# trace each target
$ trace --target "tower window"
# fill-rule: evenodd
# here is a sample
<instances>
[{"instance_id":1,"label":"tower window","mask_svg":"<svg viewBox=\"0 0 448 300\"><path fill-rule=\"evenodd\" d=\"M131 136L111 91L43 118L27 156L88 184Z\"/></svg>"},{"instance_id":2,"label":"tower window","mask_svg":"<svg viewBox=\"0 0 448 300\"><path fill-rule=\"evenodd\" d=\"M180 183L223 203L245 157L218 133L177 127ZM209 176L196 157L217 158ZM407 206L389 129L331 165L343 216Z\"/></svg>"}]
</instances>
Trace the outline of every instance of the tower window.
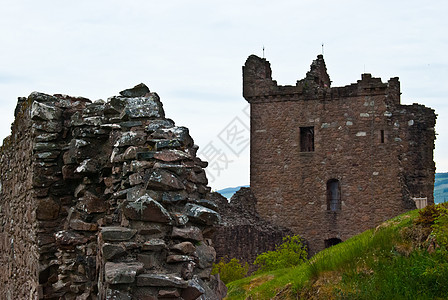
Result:
<instances>
[{"instance_id":1,"label":"tower window","mask_svg":"<svg viewBox=\"0 0 448 300\"><path fill-rule=\"evenodd\" d=\"M330 179L327 183L327 210L332 211L337 211L341 210L341 193L340 184L339 180L335 179Z\"/></svg>"},{"instance_id":2,"label":"tower window","mask_svg":"<svg viewBox=\"0 0 448 300\"><path fill-rule=\"evenodd\" d=\"M303 152L313 152L314 150L314 127L300 127L300 151Z\"/></svg>"},{"instance_id":3,"label":"tower window","mask_svg":"<svg viewBox=\"0 0 448 300\"><path fill-rule=\"evenodd\" d=\"M381 130L380 133L380 139L381 143L384 143L385 141L385 135L384 130Z\"/></svg>"}]
</instances>

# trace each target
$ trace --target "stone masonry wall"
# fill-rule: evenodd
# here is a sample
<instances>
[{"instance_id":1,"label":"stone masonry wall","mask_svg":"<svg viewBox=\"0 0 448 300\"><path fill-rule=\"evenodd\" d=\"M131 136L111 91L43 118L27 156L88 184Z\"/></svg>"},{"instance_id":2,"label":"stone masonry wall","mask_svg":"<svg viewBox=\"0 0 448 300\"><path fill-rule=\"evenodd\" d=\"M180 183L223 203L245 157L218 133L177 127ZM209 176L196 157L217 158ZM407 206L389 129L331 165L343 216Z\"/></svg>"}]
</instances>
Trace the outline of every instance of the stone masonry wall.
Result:
<instances>
[{"instance_id":1,"label":"stone masonry wall","mask_svg":"<svg viewBox=\"0 0 448 300\"><path fill-rule=\"evenodd\" d=\"M1 216L3 224L18 224L2 227L2 261L15 277L2 275L1 293L12 299L25 298L42 299L221 299L225 294L225 288L218 278L209 274L216 255L211 240L212 227L220 223L220 217L208 196L210 189L203 169L208 164L196 157L197 148L185 127L177 127L172 120L166 118L159 97L142 84L106 100L93 101L83 98L33 93L26 99L20 100L18 106L22 117L15 120L12 136L6 140L2 149L2 173ZM12 246L12 239L19 240L23 246Z\"/></svg>"},{"instance_id":2,"label":"stone masonry wall","mask_svg":"<svg viewBox=\"0 0 448 300\"><path fill-rule=\"evenodd\" d=\"M38 295L38 287L39 283L38 276L39 266L38 261L37 226L35 209L36 205L32 189L33 176L32 169L33 165L32 160L33 155L32 151L31 122L29 118L23 118L29 104L24 98L20 98L15 114L16 118L23 119L23 122L15 123L13 129L13 135L4 140L1 152L0 212L0 264L2 268L0 275L0 294L2 299L36 299Z\"/></svg>"},{"instance_id":3,"label":"stone masonry wall","mask_svg":"<svg viewBox=\"0 0 448 300\"><path fill-rule=\"evenodd\" d=\"M213 193L212 196L218 207L217 209L222 217L222 223L216 228L216 232L213 237L213 241L216 249L217 261L223 258L231 259L236 258L242 262L252 264L258 255L266 251L274 250L275 246L281 244L284 236L293 235L293 232L285 227L277 226L261 218L256 209L257 201L249 188L242 188L232 196L229 202L226 198L217 193ZM249 270L253 272L256 268L251 265Z\"/></svg>"},{"instance_id":4,"label":"stone masonry wall","mask_svg":"<svg viewBox=\"0 0 448 300\"><path fill-rule=\"evenodd\" d=\"M319 54L307 75L294 86L280 86L272 79L269 61L251 55L243 68L243 95L251 106L251 188L258 201L257 209L261 216L276 224L288 227L308 240L312 254L320 250L333 240L344 240L404 211L415 208L412 197L427 197L429 204L433 203L433 190L435 166L433 160L435 115L433 110L422 105L400 105L400 86L398 78L392 78L386 83L365 73L357 83L343 87L330 87L331 82L327 73L323 57ZM327 185L333 181L339 184L340 201L338 209L330 209ZM302 149L301 132L304 128L312 131L312 150Z\"/></svg>"}]
</instances>

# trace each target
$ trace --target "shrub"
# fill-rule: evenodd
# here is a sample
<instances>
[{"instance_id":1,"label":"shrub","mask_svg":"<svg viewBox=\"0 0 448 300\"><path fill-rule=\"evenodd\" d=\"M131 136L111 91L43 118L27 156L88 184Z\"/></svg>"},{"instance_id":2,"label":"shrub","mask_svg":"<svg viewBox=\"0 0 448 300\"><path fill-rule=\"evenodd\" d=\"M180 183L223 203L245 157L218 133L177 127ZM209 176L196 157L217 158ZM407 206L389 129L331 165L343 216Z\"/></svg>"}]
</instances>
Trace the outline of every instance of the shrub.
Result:
<instances>
[{"instance_id":1,"label":"shrub","mask_svg":"<svg viewBox=\"0 0 448 300\"><path fill-rule=\"evenodd\" d=\"M234 258L227 262L226 263L227 258L221 258L220 262L213 265L212 273L213 275L219 273L221 280L226 284L233 281L244 278L248 272L249 266L247 262L243 265L238 259Z\"/></svg>"},{"instance_id":2,"label":"shrub","mask_svg":"<svg viewBox=\"0 0 448 300\"><path fill-rule=\"evenodd\" d=\"M435 217L437 214L437 210L436 205L429 205L423 208L424 209L419 210L419 214L415 221L416 224L420 224L424 226L426 225L430 225L434 224Z\"/></svg>"},{"instance_id":3,"label":"shrub","mask_svg":"<svg viewBox=\"0 0 448 300\"><path fill-rule=\"evenodd\" d=\"M440 246L448 247L448 209L447 205L437 205L437 213L435 216L434 221L434 225L432 225L433 232L437 241Z\"/></svg>"},{"instance_id":4,"label":"shrub","mask_svg":"<svg viewBox=\"0 0 448 300\"><path fill-rule=\"evenodd\" d=\"M287 236L283 238L283 243L280 245L276 245L275 251L269 251L258 255L254 263L258 268L257 273L295 266L296 266L306 261L307 255L307 251L300 236L295 235L293 236Z\"/></svg>"}]
</instances>

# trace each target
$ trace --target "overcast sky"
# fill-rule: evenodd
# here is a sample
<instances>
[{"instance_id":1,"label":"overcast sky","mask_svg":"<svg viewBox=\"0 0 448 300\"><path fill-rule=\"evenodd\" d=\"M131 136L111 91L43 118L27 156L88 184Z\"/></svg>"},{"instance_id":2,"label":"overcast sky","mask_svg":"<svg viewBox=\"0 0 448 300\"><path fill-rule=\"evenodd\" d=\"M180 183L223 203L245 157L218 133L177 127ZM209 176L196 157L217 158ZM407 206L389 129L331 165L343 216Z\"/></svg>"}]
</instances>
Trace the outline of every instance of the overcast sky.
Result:
<instances>
[{"instance_id":1,"label":"overcast sky","mask_svg":"<svg viewBox=\"0 0 448 300\"><path fill-rule=\"evenodd\" d=\"M105 99L142 82L161 97L167 115L179 125L188 127L203 157L212 158L208 181L214 189L249 184L249 150L245 143L249 121L246 109L247 103L242 97L242 65L250 54L263 55L262 48L266 48L265 57L270 61L274 78L280 85L291 84L304 77L312 61L322 51L320 45L324 42L324 56L333 86L343 86L356 82L364 71L384 80L397 76L401 78L402 103L409 104L417 102L435 109L438 115L435 159L438 172L448 172L447 150L448 146L448 34L448 1L439 0L425 1L371 1L317 1L305 0L283 1L162 1L140 0L117 1L113 0L40 1L0 0L0 138L9 135L17 98L38 91L50 94L60 93L86 97L92 100Z\"/></svg>"}]
</instances>

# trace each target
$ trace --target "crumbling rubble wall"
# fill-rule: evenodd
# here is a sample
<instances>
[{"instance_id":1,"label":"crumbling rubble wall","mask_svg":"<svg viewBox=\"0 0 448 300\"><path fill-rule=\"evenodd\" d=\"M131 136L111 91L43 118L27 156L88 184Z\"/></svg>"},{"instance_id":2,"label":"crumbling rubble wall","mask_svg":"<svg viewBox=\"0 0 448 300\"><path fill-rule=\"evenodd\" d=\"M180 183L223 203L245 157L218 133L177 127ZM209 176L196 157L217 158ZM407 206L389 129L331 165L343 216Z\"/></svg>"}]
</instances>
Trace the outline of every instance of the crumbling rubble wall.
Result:
<instances>
[{"instance_id":1,"label":"crumbling rubble wall","mask_svg":"<svg viewBox=\"0 0 448 300\"><path fill-rule=\"evenodd\" d=\"M197 298L218 299L225 295L225 288L217 277L210 275L216 254L211 241L212 228L221 221L212 201L207 199L210 190L204 170L207 164L196 157L197 147L190 136L187 128L176 126L172 120L166 118L158 95L141 84L105 101L101 100L93 102L84 98L33 93L26 99L20 99L11 137L5 140L2 150L2 185L0 207L2 247L2 263L10 273L1 276L0 292L9 299L29 298L52 299L120 299Z\"/></svg>"},{"instance_id":2,"label":"crumbling rubble wall","mask_svg":"<svg viewBox=\"0 0 448 300\"><path fill-rule=\"evenodd\" d=\"M254 271L257 267L252 265L258 255L268 251L274 250L276 245L280 245L284 237L295 234L290 229L272 224L272 223L260 217L256 209L256 199L250 189L244 187L239 190L231 197L230 202L224 197L216 192L211 195L218 207L217 209L222 217L222 223L216 227L216 231L213 237L213 243L215 247L218 261L222 258L228 259L237 258L243 263L247 262L250 266L250 271Z\"/></svg>"}]
</instances>

